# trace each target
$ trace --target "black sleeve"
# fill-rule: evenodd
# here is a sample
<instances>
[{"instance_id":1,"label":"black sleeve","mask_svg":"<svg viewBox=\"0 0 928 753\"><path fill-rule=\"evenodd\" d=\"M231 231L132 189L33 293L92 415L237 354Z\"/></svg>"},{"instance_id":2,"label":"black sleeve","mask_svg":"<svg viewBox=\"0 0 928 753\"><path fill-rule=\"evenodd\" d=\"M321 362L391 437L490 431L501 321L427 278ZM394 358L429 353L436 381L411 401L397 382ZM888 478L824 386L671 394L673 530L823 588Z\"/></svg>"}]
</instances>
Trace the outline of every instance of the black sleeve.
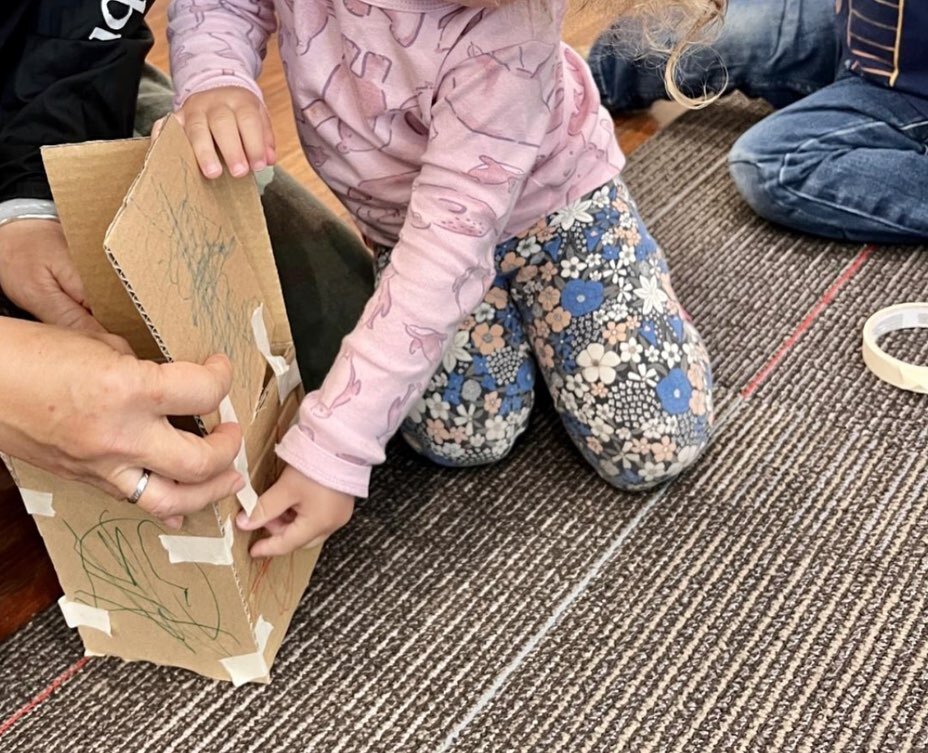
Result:
<instances>
[{"instance_id":1,"label":"black sleeve","mask_svg":"<svg viewBox=\"0 0 928 753\"><path fill-rule=\"evenodd\" d=\"M143 17L154 0L4 0L4 19L0 19L0 201L15 198L51 198L40 155L40 146L131 136L139 82L144 60L153 40Z\"/></svg>"}]
</instances>

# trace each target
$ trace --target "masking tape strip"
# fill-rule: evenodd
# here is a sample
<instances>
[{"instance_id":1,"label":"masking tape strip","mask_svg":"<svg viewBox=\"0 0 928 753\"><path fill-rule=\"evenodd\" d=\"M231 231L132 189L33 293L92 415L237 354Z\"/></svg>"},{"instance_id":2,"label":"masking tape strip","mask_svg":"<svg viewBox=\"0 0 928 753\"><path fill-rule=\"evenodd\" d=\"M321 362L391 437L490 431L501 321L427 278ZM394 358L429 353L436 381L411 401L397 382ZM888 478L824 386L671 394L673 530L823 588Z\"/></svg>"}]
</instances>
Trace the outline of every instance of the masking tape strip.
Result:
<instances>
[{"instance_id":1,"label":"masking tape strip","mask_svg":"<svg viewBox=\"0 0 928 753\"><path fill-rule=\"evenodd\" d=\"M928 367L905 362L888 354L879 347L878 340L890 332L905 329L919 329L928 328L928 301L895 305L879 311L868 319L863 329L863 358L869 369L882 380L901 389L928 394Z\"/></svg>"},{"instance_id":2,"label":"masking tape strip","mask_svg":"<svg viewBox=\"0 0 928 753\"><path fill-rule=\"evenodd\" d=\"M264 655L270 635L273 631L273 625L259 615L255 628L255 638L258 651L254 653L230 657L219 660L228 673L232 682L236 687L249 682L267 677L270 670Z\"/></svg>"},{"instance_id":3,"label":"masking tape strip","mask_svg":"<svg viewBox=\"0 0 928 753\"><path fill-rule=\"evenodd\" d=\"M245 447L243 438L242 444L234 461L233 466L241 475L245 481L245 487L237 493L237 498L249 517L257 504L258 496L252 484ZM220 418L223 423L239 423L228 395L220 402Z\"/></svg>"},{"instance_id":4,"label":"masking tape strip","mask_svg":"<svg viewBox=\"0 0 928 753\"><path fill-rule=\"evenodd\" d=\"M53 494L29 489L21 488L20 493L23 500L26 511L31 515L47 517L55 517L55 512L53 505Z\"/></svg>"},{"instance_id":5,"label":"masking tape strip","mask_svg":"<svg viewBox=\"0 0 928 753\"><path fill-rule=\"evenodd\" d=\"M111 636L111 625L108 611L77 602L72 601L65 595L57 601L69 628L75 628L82 626L99 630Z\"/></svg>"},{"instance_id":6,"label":"masking tape strip","mask_svg":"<svg viewBox=\"0 0 928 753\"><path fill-rule=\"evenodd\" d=\"M252 318L252 328L257 347L274 373L277 379L279 400L282 405L286 397L300 384L301 379L297 362L295 358L292 363L288 363L284 357L272 353L269 339L263 316L263 303L254 312Z\"/></svg>"},{"instance_id":7,"label":"masking tape strip","mask_svg":"<svg viewBox=\"0 0 928 753\"><path fill-rule=\"evenodd\" d=\"M159 539L163 547L168 552L170 564L175 564L185 562L220 565L233 565L232 549L234 532L231 518L225 522L223 537L186 536L180 535L160 535Z\"/></svg>"}]
</instances>

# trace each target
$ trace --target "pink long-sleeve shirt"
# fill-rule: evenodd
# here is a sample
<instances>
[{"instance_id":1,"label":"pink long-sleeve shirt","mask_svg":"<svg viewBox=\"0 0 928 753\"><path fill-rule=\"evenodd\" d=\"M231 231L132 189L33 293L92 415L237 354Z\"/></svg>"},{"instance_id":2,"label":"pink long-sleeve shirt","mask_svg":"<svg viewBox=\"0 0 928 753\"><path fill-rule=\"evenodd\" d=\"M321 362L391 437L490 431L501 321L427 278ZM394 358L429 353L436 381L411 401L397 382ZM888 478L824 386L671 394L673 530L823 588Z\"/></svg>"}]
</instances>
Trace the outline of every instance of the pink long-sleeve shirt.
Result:
<instances>
[{"instance_id":1,"label":"pink long-sleeve shirt","mask_svg":"<svg viewBox=\"0 0 928 753\"><path fill-rule=\"evenodd\" d=\"M322 387L305 398L299 418L278 447L279 457L319 483L356 496L366 496L371 467L383 461L385 445L424 391L461 322L480 302L494 279L494 246L615 177L625 162L585 62L559 39L565 0L517 0L499 9L477 9L437 0L174 0L170 13L171 61L179 106L190 94L221 86L242 86L261 96L256 82L268 37L279 23L279 43L304 149L311 164L352 213L367 237L394 247L389 264L357 327L348 335Z\"/></svg>"}]
</instances>

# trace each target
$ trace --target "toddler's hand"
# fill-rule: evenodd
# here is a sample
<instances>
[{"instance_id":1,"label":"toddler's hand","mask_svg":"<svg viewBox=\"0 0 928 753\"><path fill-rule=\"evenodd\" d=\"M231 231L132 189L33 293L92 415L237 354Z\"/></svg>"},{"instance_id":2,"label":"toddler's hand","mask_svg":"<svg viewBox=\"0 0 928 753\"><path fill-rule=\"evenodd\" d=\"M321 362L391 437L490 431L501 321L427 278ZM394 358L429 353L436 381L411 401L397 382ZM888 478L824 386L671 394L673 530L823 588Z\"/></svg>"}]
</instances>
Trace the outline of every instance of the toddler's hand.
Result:
<instances>
[{"instance_id":1,"label":"toddler's hand","mask_svg":"<svg viewBox=\"0 0 928 753\"><path fill-rule=\"evenodd\" d=\"M201 170L206 178L217 178L223 171L217 152L217 148L233 176L241 178L251 170L257 171L276 162L275 142L269 116L264 106L254 94L242 87L227 86L192 94L175 114L183 126L192 145ZM157 137L164 119L157 121L152 131L152 138Z\"/></svg>"},{"instance_id":2,"label":"toddler's hand","mask_svg":"<svg viewBox=\"0 0 928 753\"><path fill-rule=\"evenodd\" d=\"M250 550L252 557L268 557L289 553L300 547L310 547L320 545L333 533L349 521L354 509L354 498L347 494L330 489L305 476L291 466L287 466L278 481L261 496L250 518L242 510L237 517L237 524L240 529L250 531L264 528L270 533L269 537L257 541Z\"/></svg>"}]
</instances>

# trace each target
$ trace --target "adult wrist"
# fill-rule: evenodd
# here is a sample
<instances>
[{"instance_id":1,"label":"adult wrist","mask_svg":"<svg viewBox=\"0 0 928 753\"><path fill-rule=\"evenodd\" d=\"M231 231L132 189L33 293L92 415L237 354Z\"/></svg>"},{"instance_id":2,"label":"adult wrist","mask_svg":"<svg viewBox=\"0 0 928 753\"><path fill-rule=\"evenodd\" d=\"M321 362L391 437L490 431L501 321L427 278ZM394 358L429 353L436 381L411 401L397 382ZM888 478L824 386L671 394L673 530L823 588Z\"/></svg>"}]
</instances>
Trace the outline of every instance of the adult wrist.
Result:
<instances>
[{"instance_id":1,"label":"adult wrist","mask_svg":"<svg viewBox=\"0 0 928 753\"><path fill-rule=\"evenodd\" d=\"M15 221L30 219L58 220L57 210L53 201L44 199L22 198L16 198L0 202L0 227Z\"/></svg>"}]
</instances>

